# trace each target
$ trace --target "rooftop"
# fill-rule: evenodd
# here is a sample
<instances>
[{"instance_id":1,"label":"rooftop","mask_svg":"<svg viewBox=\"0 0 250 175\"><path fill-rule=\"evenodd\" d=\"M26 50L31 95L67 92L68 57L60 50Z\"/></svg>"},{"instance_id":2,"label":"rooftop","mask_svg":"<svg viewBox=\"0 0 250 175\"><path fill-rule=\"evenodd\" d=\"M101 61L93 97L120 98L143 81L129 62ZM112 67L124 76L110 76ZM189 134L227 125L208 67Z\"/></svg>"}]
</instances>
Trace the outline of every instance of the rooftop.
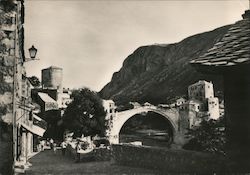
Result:
<instances>
[{"instance_id":1,"label":"rooftop","mask_svg":"<svg viewBox=\"0 0 250 175\"><path fill-rule=\"evenodd\" d=\"M212 84L212 82L208 82L204 80L199 80L199 81L195 83L190 85L189 87L198 85L203 84Z\"/></svg>"},{"instance_id":2,"label":"rooftop","mask_svg":"<svg viewBox=\"0 0 250 175\"><path fill-rule=\"evenodd\" d=\"M114 103L114 101L112 100L104 100L103 98L103 103Z\"/></svg>"},{"instance_id":3,"label":"rooftop","mask_svg":"<svg viewBox=\"0 0 250 175\"><path fill-rule=\"evenodd\" d=\"M53 69L62 69L62 68L55 66L50 66L50 67L42 69L42 70Z\"/></svg>"},{"instance_id":4,"label":"rooftop","mask_svg":"<svg viewBox=\"0 0 250 175\"><path fill-rule=\"evenodd\" d=\"M190 99L192 100L188 100L185 104L202 104L202 102L198 100L194 99Z\"/></svg>"},{"instance_id":5,"label":"rooftop","mask_svg":"<svg viewBox=\"0 0 250 175\"><path fill-rule=\"evenodd\" d=\"M220 41L219 41L210 49L203 55L201 56L197 59L191 61L190 63L194 65L199 66L222 67L226 67L235 66L243 64L249 64L250 62L250 43L249 45L250 39L250 11L248 10L242 15L243 19L239 21L238 21L234 24L232 26Z\"/></svg>"},{"instance_id":6,"label":"rooftop","mask_svg":"<svg viewBox=\"0 0 250 175\"><path fill-rule=\"evenodd\" d=\"M47 94L46 93L38 92L38 95L44 102L55 103L57 102Z\"/></svg>"}]
</instances>

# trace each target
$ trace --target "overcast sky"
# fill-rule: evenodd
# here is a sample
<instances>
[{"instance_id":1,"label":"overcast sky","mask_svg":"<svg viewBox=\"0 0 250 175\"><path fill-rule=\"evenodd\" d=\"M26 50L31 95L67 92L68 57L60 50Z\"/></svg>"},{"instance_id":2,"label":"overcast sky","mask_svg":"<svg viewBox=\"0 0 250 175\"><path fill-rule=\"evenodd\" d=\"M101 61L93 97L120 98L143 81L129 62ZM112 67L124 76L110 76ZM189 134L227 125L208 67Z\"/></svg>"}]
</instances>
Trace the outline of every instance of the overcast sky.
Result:
<instances>
[{"instance_id":1,"label":"overcast sky","mask_svg":"<svg viewBox=\"0 0 250 175\"><path fill-rule=\"evenodd\" d=\"M71 88L88 87L94 90L98 91L111 80L112 74L120 69L125 58L141 45L150 45L156 43L171 43L178 42L187 37L195 34L211 30L221 26L234 23L238 20L242 19L241 16L248 7L248 0L216 1L206 1L202 0L190 1L144 1L140 0L136 1L96 1L74 0L67 1L53 0L25 0L25 43L26 51L33 43L37 48L39 61L25 63L28 76L35 75L40 78L41 76L41 69L46 68L52 65L62 67L64 76L63 79L63 86Z\"/></svg>"}]
</instances>

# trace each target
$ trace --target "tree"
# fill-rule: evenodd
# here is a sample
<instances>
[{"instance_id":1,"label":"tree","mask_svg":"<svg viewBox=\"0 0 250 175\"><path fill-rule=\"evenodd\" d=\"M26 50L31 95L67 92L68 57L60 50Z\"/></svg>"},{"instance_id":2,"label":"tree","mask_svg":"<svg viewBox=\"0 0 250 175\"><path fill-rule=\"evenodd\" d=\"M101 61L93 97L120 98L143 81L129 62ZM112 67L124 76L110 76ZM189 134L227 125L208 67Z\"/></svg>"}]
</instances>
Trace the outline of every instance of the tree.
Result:
<instances>
[{"instance_id":1,"label":"tree","mask_svg":"<svg viewBox=\"0 0 250 175\"><path fill-rule=\"evenodd\" d=\"M59 125L59 121L61 120L61 111L57 109L52 109L54 110L49 110L42 113L40 113L41 117L42 118L46 121L47 125L46 130L43 136L45 138L51 138L55 140L63 140L63 135L64 129L62 125Z\"/></svg>"},{"instance_id":2,"label":"tree","mask_svg":"<svg viewBox=\"0 0 250 175\"><path fill-rule=\"evenodd\" d=\"M97 134L100 135L104 135L105 127L105 116L106 114L100 98L97 94L97 93L92 91L87 88L82 88L84 89L75 90L72 94L73 100L67 107L63 116L63 121L65 129L67 129L74 132L76 137L80 137L83 133L86 136L93 136Z\"/></svg>"},{"instance_id":3,"label":"tree","mask_svg":"<svg viewBox=\"0 0 250 175\"><path fill-rule=\"evenodd\" d=\"M39 87L40 85L40 80L35 76L30 76L32 77L28 77L28 79L33 86L35 87Z\"/></svg>"},{"instance_id":4,"label":"tree","mask_svg":"<svg viewBox=\"0 0 250 175\"><path fill-rule=\"evenodd\" d=\"M225 131L225 121L224 117L220 117L217 121L212 119L208 120L202 120L201 124L200 125L188 130L187 136L191 138L187 144L183 146L184 149L200 151L215 153L225 154L225 146L226 142Z\"/></svg>"}]
</instances>

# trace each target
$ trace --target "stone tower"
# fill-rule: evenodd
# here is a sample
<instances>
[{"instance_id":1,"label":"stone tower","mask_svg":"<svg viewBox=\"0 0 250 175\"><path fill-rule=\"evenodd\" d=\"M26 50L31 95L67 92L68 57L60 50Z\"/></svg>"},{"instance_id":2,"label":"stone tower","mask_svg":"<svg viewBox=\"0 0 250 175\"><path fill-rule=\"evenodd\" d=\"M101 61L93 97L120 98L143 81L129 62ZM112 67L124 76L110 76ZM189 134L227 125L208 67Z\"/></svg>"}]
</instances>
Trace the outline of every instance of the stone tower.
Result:
<instances>
[{"instance_id":1,"label":"stone tower","mask_svg":"<svg viewBox=\"0 0 250 175\"><path fill-rule=\"evenodd\" d=\"M45 90L46 88L48 89L56 89L60 92L62 92L62 85L63 73L63 69L59 67L53 66L50 67L42 70L42 86Z\"/></svg>"}]
</instances>

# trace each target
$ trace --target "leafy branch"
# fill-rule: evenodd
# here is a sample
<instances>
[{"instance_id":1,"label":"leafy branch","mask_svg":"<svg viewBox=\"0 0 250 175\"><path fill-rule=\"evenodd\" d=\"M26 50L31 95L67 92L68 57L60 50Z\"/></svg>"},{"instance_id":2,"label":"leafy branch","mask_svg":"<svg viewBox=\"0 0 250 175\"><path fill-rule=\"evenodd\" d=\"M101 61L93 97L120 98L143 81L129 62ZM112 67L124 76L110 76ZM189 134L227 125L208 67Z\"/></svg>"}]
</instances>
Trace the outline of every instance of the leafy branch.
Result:
<instances>
[{"instance_id":1,"label":"leafy branch","mask_svg":"<svg viewBox=\"0 0 250 175\"><path fill-rule=\"evenodd\" d=\"M202 120L202 121L199 126L196 126L191 129L188 129L187 138L191 138L187 144L183 147L184 149L200 151L208 152L213 153L219 153L225 155L225 145L226 141L225 132L225 121L224 117L220 117L217 121L212 119L208 120Z\"/></svg>"}]
</instances>

